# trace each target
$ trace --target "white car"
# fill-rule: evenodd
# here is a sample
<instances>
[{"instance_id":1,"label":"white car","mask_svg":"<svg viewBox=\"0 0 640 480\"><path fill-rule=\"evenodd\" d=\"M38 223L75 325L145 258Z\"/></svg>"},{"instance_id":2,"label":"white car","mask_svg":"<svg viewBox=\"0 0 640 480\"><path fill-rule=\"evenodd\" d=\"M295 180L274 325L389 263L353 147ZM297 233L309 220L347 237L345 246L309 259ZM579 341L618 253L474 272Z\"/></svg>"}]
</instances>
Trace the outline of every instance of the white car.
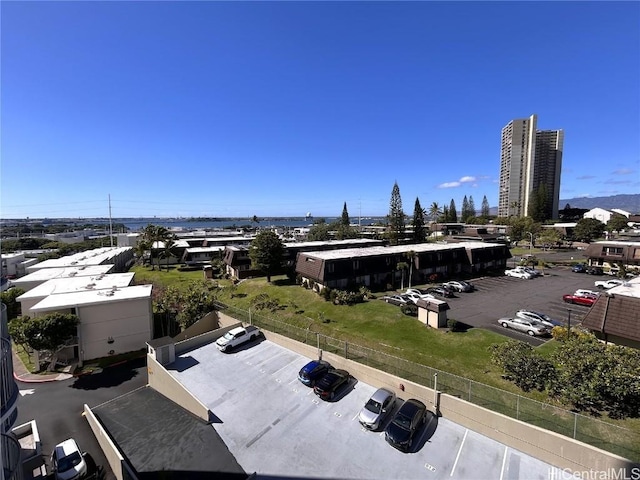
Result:
<instances>
[{"instance_id":1,"label":"white car","mask_svg":"<svg viewBox=\"0 0 640 480\"><path fill-rule=\"evenodd\" d=\"M505 275L508 276L518 278L527 279L531 279L532 275L529 273L523 270L519 269L511 269L509 270L505 270Z\"/></svg>"},{"instance_id":2,"label":"white car","mask_svg":"<svg viewBox=\"0 0 640 480\"><path fill-rule=\"evenodd\" d=\"M556 326L563 326L564 323L554 319L543 313L529 310L521 309L516 312L516 317L541 323L548 328L551 329Z\"/></svg>"},{"instance_id":3,"label":"white car","mask_svg":"<svg viewBox=\"0 0 640 480\"><path fill-rule=\"evenodd\" d=\"M415 304L418 300L422 299L425 300L432 299L436 298L433 295L429 294L416 293L416 292L420 292L416 289L408 289L404 295L405 296Z\"/></svg>"},{"instance_id":4,"label":"white car","mask_svg":"<svg viewBox=\"0 0 640 480\"><path fill-rule=\"evenodd\" d=\"M616 279L611 279L613 280L599 281L595 281L594 283L595 287L602 289L609 289L618 286L622 285L624 283L622 280Z\"/></svg>"},{"instance_id":5,"label":"white car","mask_svg":"<svg viewBox=\"0 0 640 480\"><path fill-rule=\"evenodd\" d=\"M472 284L464 281L451 281L444 283L443 286L446 286L458 292L469 292L473 291L474 288Z\"/></svg>"},{"instance_id":6,"label":"white car","mask_svg":"<svg viewBox=\"0 0 640 480\"><path fill-rule=\"evenodd\" d=\"M592 296L599 296L600 294L599 292L591 290L583 289L577 289L574 294L576 296L587 296L585 297Z\"/></svg>"},{"instance_id":7,"label":"white car","mask_svg":"<svg viewBox=\"0 0 640 480\"><path fill-rule=\"evenodd\" d=\"M83 478L87 473L87 464L79 447L75 440L70 438L56 445L52 453L51 458L52 469L56 480L73 480Z\"/></svg>"}]
</instances>

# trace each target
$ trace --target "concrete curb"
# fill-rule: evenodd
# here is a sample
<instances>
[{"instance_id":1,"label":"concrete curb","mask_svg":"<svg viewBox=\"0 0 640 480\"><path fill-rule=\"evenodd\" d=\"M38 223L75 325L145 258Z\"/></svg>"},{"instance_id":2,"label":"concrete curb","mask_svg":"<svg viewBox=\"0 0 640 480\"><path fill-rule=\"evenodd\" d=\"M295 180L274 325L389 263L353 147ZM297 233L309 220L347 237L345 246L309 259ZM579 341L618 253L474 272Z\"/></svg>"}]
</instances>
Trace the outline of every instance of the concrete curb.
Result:
<instances>
[{"instance_id":1,"label":"concrete curb","mask_svg":"<svg viewBox=\"0 0 640 480\"><path fill-rule=\"evenodd\" d=\"M32 374L25 374L31 378L23 378L14 372L14 379L19 382L24 383L44 383L62 380L65 380L73 376L66 374L59 374L55 376L42 376L42 378L38 378L37 379L38 375Z\"/></svg>"}]
</instances>

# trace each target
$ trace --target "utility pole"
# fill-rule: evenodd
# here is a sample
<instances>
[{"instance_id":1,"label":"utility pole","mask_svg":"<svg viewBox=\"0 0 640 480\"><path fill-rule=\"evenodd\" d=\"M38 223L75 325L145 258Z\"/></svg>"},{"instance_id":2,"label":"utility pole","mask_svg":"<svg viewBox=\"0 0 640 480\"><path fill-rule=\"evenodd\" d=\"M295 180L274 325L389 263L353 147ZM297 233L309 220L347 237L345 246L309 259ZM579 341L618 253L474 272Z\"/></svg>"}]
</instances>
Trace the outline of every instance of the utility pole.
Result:
<instances>
[{"instance_id":1,"label":"utility pole","mask_svg":"<svg viewBox=\"0 0 640 480\"><path fill-rule=\"evenodd\" d=\"M113 247L113 237L112 220L111 207L110 194L108 195L109 213L109 232L110 242L110 246Z\"/></svg>"}]
</instances>

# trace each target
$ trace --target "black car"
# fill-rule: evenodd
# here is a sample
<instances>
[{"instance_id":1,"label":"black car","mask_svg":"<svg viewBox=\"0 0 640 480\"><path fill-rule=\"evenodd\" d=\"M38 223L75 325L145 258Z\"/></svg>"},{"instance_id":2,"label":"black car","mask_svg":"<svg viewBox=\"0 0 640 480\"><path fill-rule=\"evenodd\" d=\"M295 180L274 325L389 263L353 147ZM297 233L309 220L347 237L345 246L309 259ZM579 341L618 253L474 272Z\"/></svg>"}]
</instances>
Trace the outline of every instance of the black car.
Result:
<instances>
[{"instance_id":1,"label":"black car","mask_svg":"<svg viewBox=\"0 0 640 480\"><path fill-rule=\"evenodd\" d=\"M427 293L432 295L441 297L445 298L449 298L454 297L454 292L450 289L440 286L435 286L437 287L432 287L427 289L426 292Z\"/></svg>"},{"instance_id":2,"label":"black car","mask_svg":"<svg viewBox=\"0 0 640 480\"><path fill-rule=\"evenodd\" d=\"M323 377L316 381L314 388L314 393L322 399L325 400L334 400L336 392L341 386L346 385L349 381L350 375L347 371L338 369L330 369Z\"/></svg>"},{"instance_id":3,"label":"black car","mask_svg":"<svg viewBox=\"0 0 640 480\"><path fill-rule=\"evenodd\" d=\"M311 387L315 384L317 380L324 376L332 367L330 363L322 360L313 360L305 365L299 372L298 378L301 382L307 386Z\"/></svg>"},{"instance_id":4,"label":"black car","mask_svg":"<svg viewBox=\"0 0 640 480\"><path fill-rule=\"evenodd\" d=\"M586 271L587 274L594 275L603 275L604 273L603 269L604 268L595 266L596 267L589 267Z\"/></svg>"},{"instance_id":5,"label":"black car","mask_svg":"<svg viewBox=\"0 0 640 480\"><path fill-rule=\"evenodd\" d=\"M411 449L415 432L426 422L427 414L427 410L425 404L416 399L409 399L403 404L385 430L385 439L389 444L398 449L406 452Z\"/></svg>"}]
</instances>

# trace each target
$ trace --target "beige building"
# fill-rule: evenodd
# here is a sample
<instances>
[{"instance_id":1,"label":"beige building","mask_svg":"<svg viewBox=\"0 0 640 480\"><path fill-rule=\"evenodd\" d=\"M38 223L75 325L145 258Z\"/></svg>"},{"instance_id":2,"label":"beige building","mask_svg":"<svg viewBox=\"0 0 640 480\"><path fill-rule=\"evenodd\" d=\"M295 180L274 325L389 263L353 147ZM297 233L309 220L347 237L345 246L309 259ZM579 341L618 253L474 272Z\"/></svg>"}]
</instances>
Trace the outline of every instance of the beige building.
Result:
<instances>
[{"instance_id":1,"label":"beige building","mask_svg":"<svg viewBox=\"0 0 640 480\"><path fill-rule=\"evenodd\" d=\"M558 209L564 133L563 130L537 130L537 115L533 114L529 118L513 120L502 129L501 140L501 156L498 217L527 216L534 200L533 196L543 185L546 191L546 215L549 219L558 217Z\"/></svg>"},{"instance_id":2,"label":"beige building","mask_svg":"<svg viewBox=\"0 0 640 480\"><path fill-rule=\"evenodd\" d=\"M138 286L116 287L106 290L89 290L49 295L30 308L29 312L33 315L40 315L54 312L73 313L79 317L78 338L59 354L59 358L76 359L81 366L86 360L143 349L153 336L152 285L136 285Z\"/></svg>"}]
</instances>

